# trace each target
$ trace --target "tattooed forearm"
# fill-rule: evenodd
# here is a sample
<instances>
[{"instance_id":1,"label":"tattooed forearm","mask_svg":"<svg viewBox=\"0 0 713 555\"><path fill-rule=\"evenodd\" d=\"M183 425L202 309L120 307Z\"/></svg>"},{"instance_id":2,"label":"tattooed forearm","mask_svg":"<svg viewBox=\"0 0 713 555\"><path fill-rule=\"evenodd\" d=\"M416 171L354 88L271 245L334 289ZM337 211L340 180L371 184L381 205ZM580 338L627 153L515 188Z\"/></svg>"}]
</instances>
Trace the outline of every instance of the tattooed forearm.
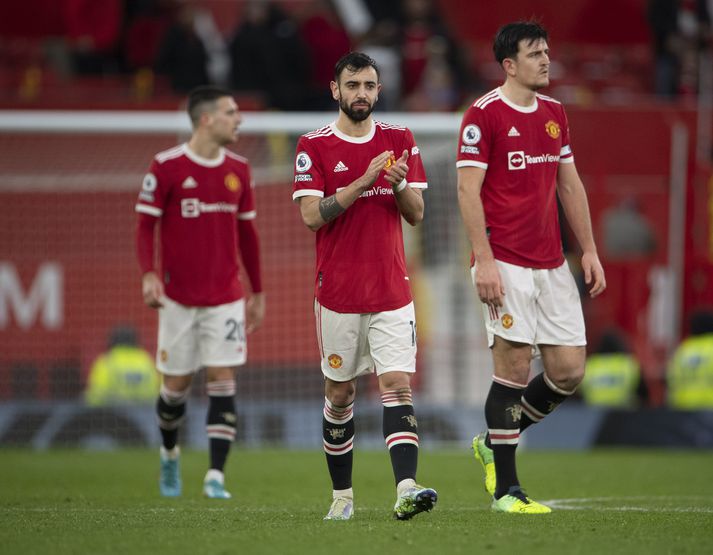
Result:
<instances>
[{"instance_id":1,"label":"tattooed forearm","mask_svg":"<svg viewBox=\"0 0 713 555\"><path fill-rule=\"evenodd\" d=\"M325 222L329 222L333 220L346 210L337 202L336 195L332 195L319 201L319 211L322 218Z\"/></svg>"}]
</instances>

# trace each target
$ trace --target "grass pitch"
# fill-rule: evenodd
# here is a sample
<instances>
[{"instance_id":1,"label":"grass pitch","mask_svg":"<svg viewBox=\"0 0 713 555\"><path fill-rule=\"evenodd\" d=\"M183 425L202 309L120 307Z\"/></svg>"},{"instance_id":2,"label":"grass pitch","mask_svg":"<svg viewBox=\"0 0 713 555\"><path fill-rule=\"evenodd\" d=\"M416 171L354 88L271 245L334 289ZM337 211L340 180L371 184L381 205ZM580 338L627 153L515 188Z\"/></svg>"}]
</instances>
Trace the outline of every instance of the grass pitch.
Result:
<instances>
[{"instance_id":1,"label":"grass pitch","mask_svg":"<svg viewBox=\"0 0 713 555\"><path fill-rule=\"evenodd\" d=\"M520 479L530 496L555 508L552 515L530 516L492 514L482 484L481 468L468 451L421 451L418 481L439 490L437 509L401 523L390 517L395 495L387 452L355 452L355 518L348 522L322 522L332 498L322 452L233 449L226 472L228 488L235 496L229 501L206 500L199 495L208 455L200 451L182 454L184 493L181 499L160 499L157 489L158 450L123 450L112 452L62 451L39 452L0 450L0 551L4 554L214 554L218 555L263 553L363 555L386 553L590 554L639 553L711 553L713 542L713 453L648 450L573 452L522 452L519 459Z\"/></svg>"}]
</instances>

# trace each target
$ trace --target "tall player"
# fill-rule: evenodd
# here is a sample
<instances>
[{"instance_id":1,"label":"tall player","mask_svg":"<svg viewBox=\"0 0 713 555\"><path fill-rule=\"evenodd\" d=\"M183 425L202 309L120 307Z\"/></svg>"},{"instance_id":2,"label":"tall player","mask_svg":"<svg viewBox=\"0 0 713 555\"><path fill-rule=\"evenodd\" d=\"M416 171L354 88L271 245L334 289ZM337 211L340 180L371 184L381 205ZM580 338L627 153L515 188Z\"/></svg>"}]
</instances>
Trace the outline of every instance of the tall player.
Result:
<instances>
[{"instance_id":1,"label":"tall player","mask_svg":"<svg viewBox=\"0 0 713 555\"><path fill-rule=\"evenodd\" d=\"M333 487L333 501L325 520L347 520L353 515L352 467L354 430L353 409L357 376L376 372L383 406L383 432L390 455L397 491L394 515L402 521L434 507L438 493L415 483L419 440L409 377L415 372L416 344L415 315L405 263L401 217L414 226L422 220L424 211L422 192L427 186L424 168L411 131L403 127L374 121L371 115L381 87L376 62L364 54L353 52L342 57L336 65L331 90L340 110L334 123L302 136L297 145L293 199L298 202L304 224L316 234L315 312L322 370L325 381L325 403L323 413L323 443Z\"/></svg>"},{"instance_id":2,"label":"tall player","mask_svg":"<svg viewBox=\"0 0 713 555\"><path fill-rule=\"evenodd\" d=\"M549 84L549 53L547 32L535 22L518 22L505 25L496 34L493 50L506 75L503 85L477 100L464 114L457 159L459 205L473 252L471 272L478 297L482 301L488 339L494 362L494 377L484 408L488 431L473 440L476 458L484 465L486 490L493 496L492 509L500 512L534 514L550 513L551 509L530 499L521 489L516 472L515 453L521 431L543 419L574 392L584 375L586 338L578 290L563 256L557 210L558 197L583 253L581 263L591 298L601 294L606 287L605 276L597 254L585 190L574 163L567 120L562 104L537 92ZM545 371L528 382L531 358L538 348L543 360Z\"/></svg>"},{"instance_id":3,"label":"tall player","mask_svg":"<svg viewBox=\"0 0 713 555\"><path fill-rule=\"evenodd\" d=\"M234 398L236 388L235 369L246 362L246 334L255 330L263 321L265 300L262 292L258 237L253 222L256 214L250 168L246 159L227 150L224 146L236 142L242 117L230 92L207 86L194 89L188 96L188 112L194 130L189 142L156 155L143 182L136 207L138 213L137 250L142 276L142 290L145 303L159 311L157 366L163 377L157 405L158 420L162 439L160 454L160 491L163 496L175 497L181 494L177 431L183 419L193 375L200 367L205 367L209 400L206 429L209 440L210 466L204 480L203 492L208 498L227 499L231 497L224 487L224 467L236 429ZM247 301L238 276L240 255L251 285L252 293ZM161 264L158 271L154 262L154 227L160 226Z\"/></svg>"}]
</instances>

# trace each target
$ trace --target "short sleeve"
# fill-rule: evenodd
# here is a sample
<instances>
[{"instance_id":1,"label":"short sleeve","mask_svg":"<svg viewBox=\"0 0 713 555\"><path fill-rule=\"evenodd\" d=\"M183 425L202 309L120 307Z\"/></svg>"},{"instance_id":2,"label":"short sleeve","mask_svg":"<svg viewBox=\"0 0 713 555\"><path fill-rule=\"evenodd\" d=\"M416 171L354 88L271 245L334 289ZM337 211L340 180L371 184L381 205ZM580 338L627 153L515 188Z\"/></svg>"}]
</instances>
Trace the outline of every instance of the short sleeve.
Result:
<instances>
[{"instance_id":1,"label":"short sleeve","mask_svg":"<svg viewBox=\"0 0 713 555\"><path fill-rule=\"evenodd\" d=\"M409 169L406 178L408 185L413 188L424 189L428 187L426 175L419 149L412 132L408 129L406 129L404 140L404 149L409 151L408 165ZM396 153L397 158L401 155Z\"/></svg>"},{"instance_id":2,"label":"short sleeve","mask_svg":"<svg viewBox=\"0 0 713 555\"><path fill-rule=\"evenodd\" d=\"M135 208L136 212L146 214L151 216L160 217L163 213L169 185L164 167L154 158L148 172L144 177Z\"/></svg>"},{"instance_id":3,"label":"short sleeve","mask_svg":"<svg viewBox=\"0 0 713 555\"><path fill-rule=\"evenodd\" d=\"M562 121L561 127L562 129L562 139L560 155L560 163L574 163L574 158L570 140L570 133L568 120L563 106L561 115Z\"/></svg>"},{"instance_id":4,"label":"short sleeve","mask_svg":"<svg viewBox=\"0 0 713 555\"><path fill-rule=\"evenodd\" d=\"M313 196L324 197L325 185L319 162L317 148L314 140L302 136L298 142L296 150L294 170L293 201L304 196Z\"/></svg>"},{"instance_id":5,"label":"short sleeve","mask_svg":"<svg viewBox=\"0 0 713 555\"><path fill-rule=\"evenodd\" d=\"M472 105L464 114L460 130L456 165L459 167L478 167L487 170L490 151L490 140L489 126L485 111Z\"/></svg>"},{"instance_id":6,"label":"short sleeve","mask_svg":"<svg viewBox=\"0 0 713 555\"><path fill-rule=\"evenodd\" d=\"M239 200L237 218L240 220L253 220L256 216L256 209L254 189L255 185L252 176L251 168L249 164L245 164L243 174L243 179L244 185L241 196Z\"/></svg>"}]
</instances>

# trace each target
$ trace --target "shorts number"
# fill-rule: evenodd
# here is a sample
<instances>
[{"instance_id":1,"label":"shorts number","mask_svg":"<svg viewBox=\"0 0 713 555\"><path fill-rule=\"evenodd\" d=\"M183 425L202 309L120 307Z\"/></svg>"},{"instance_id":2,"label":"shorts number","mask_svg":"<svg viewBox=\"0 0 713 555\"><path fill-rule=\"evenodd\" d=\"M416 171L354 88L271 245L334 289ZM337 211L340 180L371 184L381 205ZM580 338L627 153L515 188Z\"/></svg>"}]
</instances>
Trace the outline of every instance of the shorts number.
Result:
<instances>
[{"instance_id":1,"label":"shorts number","mask_svg":"<svg viewBox=\"0 0 713 555\"><path fill-rule=\"evenodd\" d=\"M226 321L225 325L228 329L228 333L225 337L226 340L231 341L244 341L245 337L244 332L244 325L236 320L231 318Z\"/></svg>"}]
</instances>

